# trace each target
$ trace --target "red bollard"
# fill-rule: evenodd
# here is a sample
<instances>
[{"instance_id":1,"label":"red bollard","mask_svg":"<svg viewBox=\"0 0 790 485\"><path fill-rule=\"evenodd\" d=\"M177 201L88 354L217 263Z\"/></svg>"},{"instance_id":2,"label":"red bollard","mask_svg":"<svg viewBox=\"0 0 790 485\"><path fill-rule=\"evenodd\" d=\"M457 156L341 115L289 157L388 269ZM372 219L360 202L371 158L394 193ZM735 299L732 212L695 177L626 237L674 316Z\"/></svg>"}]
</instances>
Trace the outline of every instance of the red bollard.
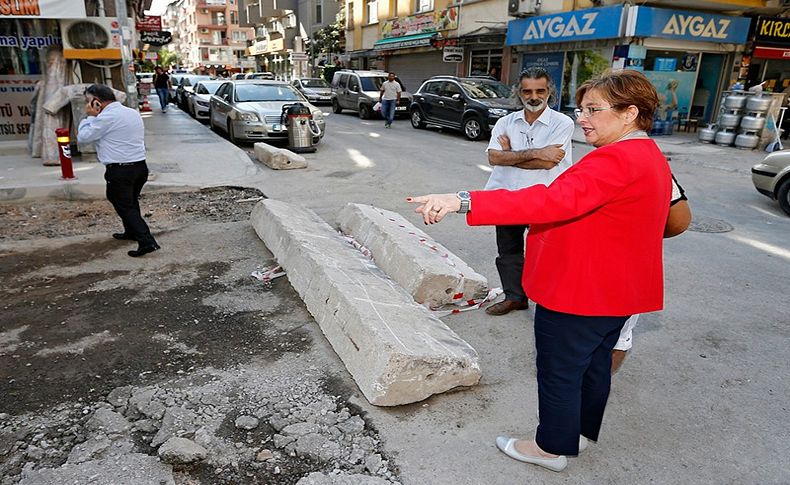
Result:
<instances>
[{"instance_id":1,"label":"red bollard","mask_svg":"<svg viewBox=\"0 0 790 485\"><path fill-rule=\"evenodd\" d=\"M59 128L55 130L56 132L57 141L59 148L59 153L62 175L62 179L67 180L76 178L73 173L72 164L72 160L70 150L70 130L66 128Z\"/></svg>"}]
</instances>

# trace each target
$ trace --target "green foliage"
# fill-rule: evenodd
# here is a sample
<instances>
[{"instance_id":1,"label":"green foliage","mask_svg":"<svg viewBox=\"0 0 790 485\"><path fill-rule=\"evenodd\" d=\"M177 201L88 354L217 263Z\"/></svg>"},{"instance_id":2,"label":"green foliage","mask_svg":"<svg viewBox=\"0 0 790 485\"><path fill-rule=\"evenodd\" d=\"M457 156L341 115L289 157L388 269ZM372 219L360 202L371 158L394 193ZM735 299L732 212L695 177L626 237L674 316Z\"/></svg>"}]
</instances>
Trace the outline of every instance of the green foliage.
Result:
<instances>
[{"instance_id":1,"label":"green foliage","mask_svg":"<svg viewBox=\"0 0 790 485\"><path fill-rule=\"evenodd\" d=\"M179 55L176 51L172 51L167 49L163 47L158 52L159 58L158 65L168 68L174 65L179 65Z\"/></svg>"}]
</instances>

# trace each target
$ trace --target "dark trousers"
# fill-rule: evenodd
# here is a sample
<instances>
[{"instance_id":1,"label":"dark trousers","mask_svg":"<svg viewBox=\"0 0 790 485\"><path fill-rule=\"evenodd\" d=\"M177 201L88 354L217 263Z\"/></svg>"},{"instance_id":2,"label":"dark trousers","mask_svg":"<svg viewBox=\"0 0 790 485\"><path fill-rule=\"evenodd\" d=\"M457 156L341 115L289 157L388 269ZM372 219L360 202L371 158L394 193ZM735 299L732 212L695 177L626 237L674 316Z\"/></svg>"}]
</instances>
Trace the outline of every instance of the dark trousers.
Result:
<instances>
[{"instance_id":1,"label":"dark trousers","mask_svg":"<svg viewBox=\"0 0 790 485\"><path fill-rule=\"evenodd\" d=\"M148 226L141 215L138 201L140 193L147 180L149 172L144 160L143 161L138 163L128 165L110 164L106 166L105 176L106 184L106 195L108 200L113 206L122 221L125 233L132 236L142 246L149 246L157 243L151 234Z\"/></svg>"},{"instance_id":2,"label":"dark trousers","mask_svg":"<svg viewBox=\"0 0 790 485\"><path fill-rule=\"evenodd\" d=\"M579 434L597 441L610 388L611 366L611 352L619 337L619 333L628 317L589 317L556 312L538 305L535 312L535 334L537 374L539 402L539 423L536 435L537 445L546 452L563 455L577 455Z\"/></svg>"},{"instance_id":3,"label":"dark trousers","mask_svg":"<svg viewBox=\"0 0 790 485\"><path fill-rule=\"evenodd\" d=\"M525 232L528 226L521 225L519 226L496 226L496 238L498 253L496 260L496 266L499 274L506 300L521 302L526 302L527 298L522 285L522 276L524 263L525 245Z\"/></svg>"}]
</instances>

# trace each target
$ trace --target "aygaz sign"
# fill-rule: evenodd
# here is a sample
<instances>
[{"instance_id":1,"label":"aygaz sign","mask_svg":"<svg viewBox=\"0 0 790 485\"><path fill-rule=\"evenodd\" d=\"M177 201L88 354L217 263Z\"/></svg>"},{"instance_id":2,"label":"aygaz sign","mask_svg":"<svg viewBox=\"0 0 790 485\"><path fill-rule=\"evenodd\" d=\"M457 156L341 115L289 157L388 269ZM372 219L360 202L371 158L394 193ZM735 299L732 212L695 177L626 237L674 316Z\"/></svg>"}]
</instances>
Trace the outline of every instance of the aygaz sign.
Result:
<instances>
[{"instance_id":1,"label":"aygaz sign","mask_svg":"<svg viewBox=\"0 0 790 485\"><path fill-rule=\"evenodd\" d=\"M622 14L625 8L621 5L606 7L532 17L510 21L508 25L506 45L514 45L613 38L621 37L622 31Z\"/></svg>"},{"instance_id":2,"label":"aygaz sign","mask_svg":"<svg viewBox=\"0 0 790 485\"><path fill-rule=\"evenodd\" d=\"M750 24L750 18L725 16L699 12L664 9L640 6L632 8L636 11L636 22L629 27L627 35L639 37L655 37L719 43L734 43L741 44L746 41ZM633 18L634 14L629 12L629 18Z\"/></svg>"}]
</instances>

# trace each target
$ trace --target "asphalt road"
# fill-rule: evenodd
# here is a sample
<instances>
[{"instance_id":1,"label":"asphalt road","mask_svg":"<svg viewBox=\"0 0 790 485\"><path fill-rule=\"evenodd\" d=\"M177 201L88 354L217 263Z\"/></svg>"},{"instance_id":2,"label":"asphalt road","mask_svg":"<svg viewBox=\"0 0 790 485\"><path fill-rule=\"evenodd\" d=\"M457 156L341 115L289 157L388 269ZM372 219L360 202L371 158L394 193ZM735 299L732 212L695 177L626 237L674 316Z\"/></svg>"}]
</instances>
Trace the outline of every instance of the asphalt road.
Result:
<instances>
[{"instance_id":1,"label":"asphalt road","mask_svg":"<svg viewBox=\"0 0 790 485\"><path fill-rule=\"evenodd\" d=\"M686 155L672 156L672 167L690 198L695 220L692 230L665 243L666 310L644 316L635 331L635 346L614 383L601 440L559 475L511 460L495 450L494 439L498 434L532 435L536 424L536 392L531 310L496 318L475 311L446 318L448 324L479 351L484 378L476 388L431 398L424 403L396 409L377 409L358 399L380 431L390 454L398 461L405 484L616 483L787 483L790 479L790 421L789 352L790 222L774 202L755 192L747 171L729 167L747 162L756 154L732 149L725 160L691 144L677 149ZM488 176L484 142L469 142L459 133L439 129L415 130L406 119L397 121L391 129L384 129L382 120L363 120L346 113L328 115L326 136L315 154L307 155L309 169L272 172L260 189L269 197L309 206L331 222L345 202L369 203L400 212L417 224L418 220L404 200L408 195L482 188ZM459 216L425 229L497 285L493 228L468 228ZM576 143L573 158L580 159L591 147Z\"/></svg>"}]
</instances>

